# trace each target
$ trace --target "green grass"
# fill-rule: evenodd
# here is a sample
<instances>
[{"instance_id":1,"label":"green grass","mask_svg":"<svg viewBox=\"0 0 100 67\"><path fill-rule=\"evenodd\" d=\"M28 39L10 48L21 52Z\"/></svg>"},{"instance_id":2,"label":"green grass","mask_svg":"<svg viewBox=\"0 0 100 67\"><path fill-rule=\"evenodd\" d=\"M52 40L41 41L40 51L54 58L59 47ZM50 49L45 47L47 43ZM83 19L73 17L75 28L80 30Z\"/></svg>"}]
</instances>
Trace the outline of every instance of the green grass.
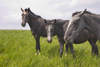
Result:
<instances>
[{"instance_id":1,"label":"green grass","mask_svg":"<svg viewBox=\"0 0 100 67\"><path fill-rule=\"evenodd\" d=\"M98 58L95 54L91 55L91 47L89 43L87 42L80 44L74 44L74 47L76 58L74 59L69 49L68 54L67 56L64 55L65 53L65 49L64 47L64 51L62 58L60 58L60 55L58 51L59 49L59 44L56 36L54 37L53 38L53 42L51 43L47 43L46 38L42 38L41 36L40 42L41 50L41 54L35 56L35 41L34 36L32 36L31 32L28 30L0 30L0 67L100 67L100 45L97 41L99 52Z\"/></svg>"}]
</instances>

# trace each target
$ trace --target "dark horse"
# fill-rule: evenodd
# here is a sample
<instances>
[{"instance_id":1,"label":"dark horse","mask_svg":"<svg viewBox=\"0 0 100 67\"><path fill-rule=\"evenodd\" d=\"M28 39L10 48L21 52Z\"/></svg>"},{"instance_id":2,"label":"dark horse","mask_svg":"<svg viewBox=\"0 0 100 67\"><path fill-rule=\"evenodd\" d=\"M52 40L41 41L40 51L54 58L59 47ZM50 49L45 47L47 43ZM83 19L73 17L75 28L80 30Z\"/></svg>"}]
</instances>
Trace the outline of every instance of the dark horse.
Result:
<instances>
[{"instance_id":1,"label":"dark horse","mask_svg":"<svg viewBox=\"0 0 100 67\"><path fill-rule=\"evenodd\" d=\"M21 7L22 15L22 25L24 28L26 24L28 21L29 27L30 25L31 32L33 35L36 41L36 53L37 55L39 49L39 55L40 53L40 36L46 37L47 36L45 26L46 28L46 23L45 23L43 18L40 16L34 14L30 9L30 8L23 10ZM64 22L66 21L61 21L58 19L59 22ZM48 20L46 21L50 22L53 20Z\"/></svg>"},{"instance_id":2,"label":"dark horse","mask_svg":"<svg viewBox=\"0 0 100 67\"><path fill-rule=\"evenodd\" d=\"M47 32L47 38L48 36L47 41L50 43L52 41L52 37L55 35L57 35L60 47L60 55L61 53L60 57L62 57L64 44L66 43L63 38L64 36L65 31L69 23L69 21L63 22L58 22L57 20L53 20L50 24L47 24L46 28ZM94 53L98 55L98 49L96 45L96 43L97 39L89 32L86 30L84 30L75 40L73 43L78 44L86 42L88 40L90 44L92 47L92 53ZM69 46L72 54L73 54L73 58L75 55L73 47L73 44L71 43L67 43L66 46L66 54L68 50L68 48ZM48 23L46 20L45 19L45 23Z\"/></svg>"}]
</instances>

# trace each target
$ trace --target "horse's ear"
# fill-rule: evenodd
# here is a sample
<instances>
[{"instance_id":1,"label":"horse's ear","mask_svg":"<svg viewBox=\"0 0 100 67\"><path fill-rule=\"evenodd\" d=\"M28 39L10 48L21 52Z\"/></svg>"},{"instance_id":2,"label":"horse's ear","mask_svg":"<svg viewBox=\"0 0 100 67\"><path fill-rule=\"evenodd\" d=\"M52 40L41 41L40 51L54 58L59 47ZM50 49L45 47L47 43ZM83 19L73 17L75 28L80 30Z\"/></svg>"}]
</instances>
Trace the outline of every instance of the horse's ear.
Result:
<instances>
[{"instance_id":1,"label":"horse's ear","mask_svg":"<svg viewBox=\"0 0 100 67\"><path fill-rule=\"evenodd\" d=\"M21 7L21 11L23 12L24 11Z\"/></svg>"},{"instance_id":2,"label":"horse's ear","mask_svg":"<svg viewBox=\"0 0 100 67\"><path fill-rule=\"evenodd\" d=\"M55 18L52 22L54 25L56 23L56 19Z\"/></svg>"},{"instance_id":3,"label":"horse's ear","mask_svg":"<svg viewBox=\"0 0 100 67\"><path fill-rule=\"evenodd\" d=\"M47 24L46 18L45 20L44 18L44 22Z\"/></svg>"},{"instance_id":4,"label":"horse's ear","mask_svg":"<svg viewBox=\"0 0 100 67\"><path fill-rule=\"evenodd\" d=\"M80 13L80 17L81 16L85 13L87 9L86 9Z\"/></svg>"},{"instance_id":5,"label":"horse's ear","mask_svg":"<svg viewBox=\"0 0 100 67\"><path fill-rule=\"evenodd\" d=\"M30 8L28 8L28 13L30 10Z\"/></svg>"}]
</instances>

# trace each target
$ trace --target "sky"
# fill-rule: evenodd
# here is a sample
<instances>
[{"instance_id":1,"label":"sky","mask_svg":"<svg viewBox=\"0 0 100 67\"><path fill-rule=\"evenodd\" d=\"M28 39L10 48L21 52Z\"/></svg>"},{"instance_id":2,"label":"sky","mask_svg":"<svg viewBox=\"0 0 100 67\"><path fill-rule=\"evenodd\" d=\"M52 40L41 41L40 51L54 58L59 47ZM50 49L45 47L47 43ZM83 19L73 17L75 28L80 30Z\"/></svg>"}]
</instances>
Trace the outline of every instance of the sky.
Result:
<instances>
[{"instance_id":1,"label":"sky","mask_svg":"<svg viewBox=\"0 0 100 67\"><path fill-rule=\"evenodd\" d=\"M20 8L23 8L24 9L29 7L33 13L34 13L41 16L42 18L49 19L57 19L70 20L72 13L78 11L83 11L86 7L87 9L87 10L93 13L100 14L100 0L0 0L0 29L12 29L16 30L14 29L19 30L30 30L30 28L28 24L26 24L26 27L22 27L21 25L22 19L21 21L21 16L22 12Z\"/></svg>"}]
</instances>

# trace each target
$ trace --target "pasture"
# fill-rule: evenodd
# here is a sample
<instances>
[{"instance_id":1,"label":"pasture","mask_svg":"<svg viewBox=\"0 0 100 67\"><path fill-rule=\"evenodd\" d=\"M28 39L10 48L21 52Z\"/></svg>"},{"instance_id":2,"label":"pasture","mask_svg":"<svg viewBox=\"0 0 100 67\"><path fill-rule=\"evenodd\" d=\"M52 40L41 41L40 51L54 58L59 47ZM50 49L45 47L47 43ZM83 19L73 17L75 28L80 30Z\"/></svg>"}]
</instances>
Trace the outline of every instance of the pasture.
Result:
<instances>
[{"instance_id":1,"label":"pasture","mask_svg":"<svg viewBox=\"0 0 100 67\"><path fill-rule=\"evenodd\" d=\"M30 30L0 30L0 67L100 67L100 45L98 41L97 43L99 51L99 54L97 58L97 56L93 54L91 56L91 47L89 43L87 42L80 44L74 44L74 47L76 58L74 59L72 54L71 53L69 49L68 54L69 55L65 56L65 46L64 48L64 52L62 58L60 58L60 53L58 52L59 48L59 44L56 36L52 38L54 39L53 40L52 43L48 43L46 40L48 39L42 37L40 38L40 42L41 54L39 55L35 55L35 50L36 52L35 45L35 41L34 37L31 33Z\"/></svg>"}]
</instances>

